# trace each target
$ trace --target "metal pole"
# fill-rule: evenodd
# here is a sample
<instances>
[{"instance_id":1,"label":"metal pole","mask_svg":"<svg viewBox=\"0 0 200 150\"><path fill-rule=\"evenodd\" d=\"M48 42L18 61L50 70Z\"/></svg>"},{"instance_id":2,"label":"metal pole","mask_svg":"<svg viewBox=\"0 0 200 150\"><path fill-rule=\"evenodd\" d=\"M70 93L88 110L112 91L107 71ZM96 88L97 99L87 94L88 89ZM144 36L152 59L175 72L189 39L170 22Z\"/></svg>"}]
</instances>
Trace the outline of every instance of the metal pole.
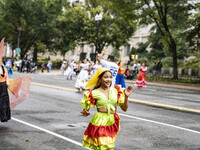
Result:
<instances>
[{"instance_id":1,"label":"metal pole","mask_svg":"<svg viewBox=\"0 0 200 150\"><path fill-rule=\"evenodd\" d=\"M20 48L20 39L21 33L21 29L18 29L18 37L17 48Z\"/></svg>"},{"instance_id":2,"label":"metal pole","mask_svg":"<svg viewBox=\"0 0 200 150\"><path fill-rule=\"evenodd\" d=\"M96 45L95 54L95 58L94 62L96 63L98 51L98 33L99 25L99 21L96 21Z\"/></svg>"}]
</instances>

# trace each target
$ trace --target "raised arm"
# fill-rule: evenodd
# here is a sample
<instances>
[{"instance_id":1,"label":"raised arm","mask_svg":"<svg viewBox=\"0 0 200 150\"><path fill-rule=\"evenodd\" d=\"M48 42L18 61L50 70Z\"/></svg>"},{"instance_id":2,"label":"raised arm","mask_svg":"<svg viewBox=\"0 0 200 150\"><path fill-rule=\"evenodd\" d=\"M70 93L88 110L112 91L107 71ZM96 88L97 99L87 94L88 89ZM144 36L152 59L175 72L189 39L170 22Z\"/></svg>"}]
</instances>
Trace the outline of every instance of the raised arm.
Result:
<instances>
[{"instance_id":1,"label":"raised arm","mask_svg":"<svg viewBox=\"0 0 200 150\"><path fill-rule=\"evenodd\" d=\"M123 111L126 112L128 108L128 98L132 93L134 90L133 91L131 86L127 86L129 87L124 91L125 97L124 104L121 106L120 106Z\"/></svg>"},{"instance_id":2,"label":"raised arm","mask_svg":"<svg viewBox=\"0 0 200 150\"><path fill-rule=\"evenodd\" d=\"M98 58L98 60L100 63L106 51L106 48L104 48Z\"/></svg>"}]
</instances>

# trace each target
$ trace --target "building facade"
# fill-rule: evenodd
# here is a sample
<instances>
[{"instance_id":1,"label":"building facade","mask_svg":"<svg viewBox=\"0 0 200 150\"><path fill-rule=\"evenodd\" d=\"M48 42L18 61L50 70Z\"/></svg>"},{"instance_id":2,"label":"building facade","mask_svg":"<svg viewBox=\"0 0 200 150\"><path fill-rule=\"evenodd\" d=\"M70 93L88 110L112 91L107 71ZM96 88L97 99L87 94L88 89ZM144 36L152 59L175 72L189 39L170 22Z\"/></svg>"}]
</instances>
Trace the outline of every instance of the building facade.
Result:
<instances>
[{"instance_id":1,"label":"building facade","mask_svg":"<svg viewBox=\"0 0 200 150\"><path fill-rule=\"evenodd\" d=\"M119 58L123 63L127 63L129 60L129 54L132 48L138 48L139 43L143 43L147 42L149 34L150 34L150 30L152 26L153 25L148 25L150 26L143 26L135 32L133 36L130 38L127 45L123 46L120 47L120 52L119 50L120 58ZM75 61L79 61L85 59L85 58L90 59L88 58L92 59L95 55L95 49L96 49L94 45L85 45L81 44L83 45L79 45L72 51L67 52L65 56L65 59L69 59L71 58L75 60ZM106 52L104 56L105 60L107 57L107 56L111 54L113 50L113 48L112 46L108 46ZM150 49L148 46L147 51L150 51Z\"/></svg>"}]
</instances>

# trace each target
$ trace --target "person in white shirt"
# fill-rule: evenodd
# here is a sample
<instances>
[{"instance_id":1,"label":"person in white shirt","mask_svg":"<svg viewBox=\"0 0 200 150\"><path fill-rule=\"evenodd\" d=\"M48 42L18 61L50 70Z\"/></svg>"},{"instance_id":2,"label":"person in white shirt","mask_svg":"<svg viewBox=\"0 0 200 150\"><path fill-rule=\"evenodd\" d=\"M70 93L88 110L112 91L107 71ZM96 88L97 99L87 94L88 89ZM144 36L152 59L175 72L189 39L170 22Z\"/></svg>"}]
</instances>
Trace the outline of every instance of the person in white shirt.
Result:
<instances>
[{"instance_id":1,"label":"person in white shirt","mask_svg":"<svg viewBox=\"0 0 200 150\"><path fill-rule=\"evenodd\" d=\"M52 66L52 62L50 61L48 61L47 68L47 72L50 73L51 71Z\"/></svg>"},{"instance_id":2,"label":"person in white shirt","mask_svg":"<svg viewBox=\"0 0 200 150\"><path fill-rule=\"evenodd\" d=\"M88 75L88 70L90 65L85 58L83 61L84 62L80 64L81 70L79 74L75 84L75 88L76 88L80 91L81 90L85 90L85 87L89 78Z\"/></svg>"},{"instance_id":3,"label":"person in white shirt","mask_svg":"<svg viewBox=\"0 0 200 150\"><path fill-rule=\"evenodd\" d=\"M66 61L64 60L62 64L60 70L61 68L61 74L64 75L64 72L66 68Z\"/></svg>"},{"instance_id":4,"label":"person in white shirt","mask_svg":"<svg viewBox=\"0 0 200 150\"><path fill-rule=\"evenodd\" d=\"M103 59L102 59L106 50L105 48L104 48L98 58L99 63L100 61L101 66L109 69L112 73L112 84L111 86L113 87L115 83L116 78L118 71L118 67L119 69L118 65L114 62L114 56L110 55L108 56L107 61Z\"/></svg>"},{"instance_id":5,"label":"person in white shirt","mask_svg":"<svg viewBox=\"0 0 200 150\"><path fill-rule=\"evenodd\" d=\"M91 78L97 70L102 67L99 62L98 60L97 63L92 65L92 69L90 73Z\"/></svg>"}]
</instances>

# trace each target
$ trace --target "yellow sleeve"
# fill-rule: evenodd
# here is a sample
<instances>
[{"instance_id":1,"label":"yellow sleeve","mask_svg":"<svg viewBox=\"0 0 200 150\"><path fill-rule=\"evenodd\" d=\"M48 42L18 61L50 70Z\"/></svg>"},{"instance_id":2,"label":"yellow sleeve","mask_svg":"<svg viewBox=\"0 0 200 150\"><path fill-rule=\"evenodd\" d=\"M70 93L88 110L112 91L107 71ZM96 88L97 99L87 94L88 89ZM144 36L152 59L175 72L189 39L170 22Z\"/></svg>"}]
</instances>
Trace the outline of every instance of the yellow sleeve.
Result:
<instances>
[{"instance_id":1,"label":"yellow sleeve","mask_svg":"<svg viewBox=\"0 0 200 150\"><path fill-rule=\"evenodd\" d=\"M122 106L124 104L125 98L124 89L121 89L120 87L120 89L122 92L119 96L117 105L120 106Z\"/></svg>"},{"instance_id":2,"label":"yellow sleeve","mask_svg":"<svg viewBox=\"0 0 200 150\"><path fill-rule=\"evenodd\" d=\"M91 91L87 91L83 94L85 94L81 101L81 104L83 108L87 110L91 107L94 108L95 106L95 100L93 98Z\"/></svg>"},{"instance_id":3,"label":"yellow sleeve","mask_svg":"<svg viewBox=\"0 0 200 150\"><path fill-rule=\"evenodd\" d=\"M125 98L124 89L121 88L121 86L115 85L116 90L117 88L118 94L118 99L117 104L118 106L122 106L124 104Z\"/></svg>"}]
</instances>

